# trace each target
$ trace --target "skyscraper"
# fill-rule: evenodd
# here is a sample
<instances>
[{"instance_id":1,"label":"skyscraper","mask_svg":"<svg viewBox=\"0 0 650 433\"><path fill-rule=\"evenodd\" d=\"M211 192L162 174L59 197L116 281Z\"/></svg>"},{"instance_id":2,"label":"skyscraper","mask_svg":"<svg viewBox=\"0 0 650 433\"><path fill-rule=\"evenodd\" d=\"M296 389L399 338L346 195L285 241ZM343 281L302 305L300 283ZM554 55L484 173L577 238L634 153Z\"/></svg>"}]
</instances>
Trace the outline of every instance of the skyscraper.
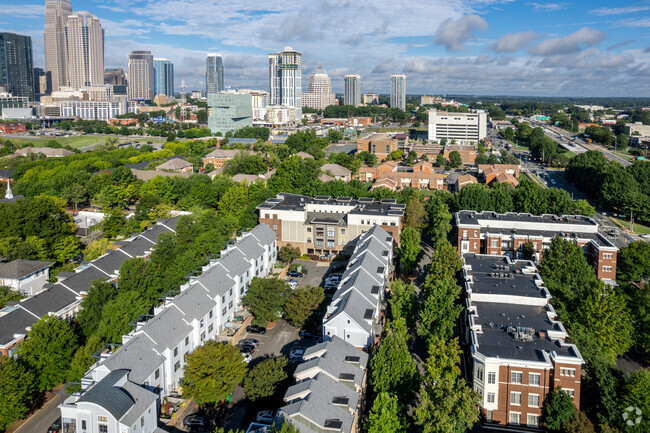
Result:
<instances>
[{"instance_id":1,"label":"skyscraper","mask_svg":"<svg viewBox=\"0 0 650 433\"><path fill-rule=\"evenodd\" d=\"M345 75L344 80L344 105L351 105L357 107L360 105L361 101L361 79L359 75Z\"/></svg>"},{"instance_id":2,"label":"skyscraper","mask_svg":"<svg viewBox=\"0 0 650 433\"><path fill-rule=\"evenodd\" d=\"M34 100L34 84L32 52L32 45L30 36L24 36L11 33L0 33L0 86L6 86L8 92L13 94L13 96L27 97L31 100Z\"/></svg>"},{"instance_id":3,"label":"skyscraper","mask_svg":"<svg viewBox=\"0 0 650 433\"><path fill-rule=\"evenodd\" d=\"M398 108L402 110L406 110L406 76L401 74L395 74L391 75L390 98L390 108Z\"/></svg>"},{"instance_id":4,"label":"skyscraper","mask_svg":"<svg viewBox=\"0 0 650 433\"><path fill-rule=\"evenodd\" d=\"M174 66L172 62L164 58L154 58L154 95L162 95L173 96L174 88Z\"/></svg>"},{"instance_id":5,"label":"skyscraper","mask_svg":"<svg viewBox=\"0 0 650 433\"><path fill-rule=\"evenodd\" d=\"M330 77L324 69L319 66L309 78L309 83L308 92L302 95L302 106L309 107L321 110L330 105L334 105L336 98L334 93L332 93Z\"/></svg>"},{"instance_id":6,"label":"skyscraper","mask_svg":"<svg viewBox=\"0 0 650 433\"><path fill-rule=\"evenodd\" d=\"M224 91L224 72L221 54L219 53L208 53L206 60L206 94L217 93Z\"/></svg>"},{"instance_id":7,"label":"skyscraper","mask_svg":"<svg viewBox=\"0 0 650 433\"><path fill-rule=\"evenodd\" d=\"M41 68L36 67L34 70L34 87L35 99L39 100L38 96L50 94L52 90L51 87L51 72L46 72Z\"/></svg>"},{"instance_id":8,"label":"skyscraper","mask_svg":"<svg viewBox=\"0 0 650 433\"><path fill-rule=\"evenodd\" d=\"M133 50L128 57L128 100L136 99L153 100L154 96L154 57L150 51L145 51Z\"/></svg>"},{"instance_id":9,"label":"skyscraper","mask_svg":"<svg viewBox=\"0 0 650 433\"><path fill-rule=\"evenodd\" d=\"M52 79L52 90L59 90L59 87L67 85L67 67L65 41L65 26L68 16L72 14L72 6L70 0L46 0L45 28L44 37L45 58L47 71L51 71Z\"/></svg>"},{"instance_id":10,"label":"skyscraper","mask_svg":"<svg viewBox=\"0 0 650 433\"><path fill-rule=\"evenodd\" d=\"M270 105L281 105L296 108L296 119L301 119L302 95L301 68L302 53L295 50L291 47L285 47L283 51L276 54L269 54L269 76L270 94L269 101Z\"/></svg>"},{"instance_id":11,"label":"skyscraper","mask_svg":"<svg viewBox=\"0 0 650 433\"><path fill-rule=\"evenodd\" d=\"M104 83L116 86L126 86L126 78L125 73L123 68L109 68L104 70Z\"/></svg>"},{"instance_id":12,"label":"skyscraper","mask_svg":"<svg viewBox=\"0 0 650 433\"><path fill-rule=\"evenodd\" d=\"M65 32L67 67L67 85L77 89L85 86L104 85L104 31L98 18L90 12L80 11L72 14L68 17L65 27Z\"/></svg>"}]
</instances>

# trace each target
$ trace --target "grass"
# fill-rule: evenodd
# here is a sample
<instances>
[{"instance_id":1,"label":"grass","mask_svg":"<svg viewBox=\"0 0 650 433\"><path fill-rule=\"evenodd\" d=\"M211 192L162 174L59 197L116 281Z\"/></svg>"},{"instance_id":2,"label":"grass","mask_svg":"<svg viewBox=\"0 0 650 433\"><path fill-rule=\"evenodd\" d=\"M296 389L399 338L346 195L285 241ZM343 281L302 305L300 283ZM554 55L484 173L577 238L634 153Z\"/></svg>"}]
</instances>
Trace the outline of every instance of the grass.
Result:
<instances>
[{"instance_id":1,"label":"grass","mask_svg":"<svg viewBox=\"0 0 650 433\"><path fill-rule=\"evenodd\" d=\"M15 144L21 146L46 147L48 142L52 140L56 141L62 145L68 145L73 148L78 149L98 143L103 144L108 136L109 135L76 135L68 137L28 136L18 138L8 138ZM123 136L115 135L122 142L126 141L149 142L155 142L166 141L165 137L151 137Z\"/></svg>"},{"instance_id":2,"label":"grass","mask_svg":"<svg viewBox=\"0 0 650 433\"><path fill-rule=\"evenodd\" d=\"M650 227L634 222L634 228L633 232L637 234L646 234L650 233ZM609 217L614 223L625 228L629 230L630 228L629 220L624 220L619 218Z\"/></svg>"}]
</instances>

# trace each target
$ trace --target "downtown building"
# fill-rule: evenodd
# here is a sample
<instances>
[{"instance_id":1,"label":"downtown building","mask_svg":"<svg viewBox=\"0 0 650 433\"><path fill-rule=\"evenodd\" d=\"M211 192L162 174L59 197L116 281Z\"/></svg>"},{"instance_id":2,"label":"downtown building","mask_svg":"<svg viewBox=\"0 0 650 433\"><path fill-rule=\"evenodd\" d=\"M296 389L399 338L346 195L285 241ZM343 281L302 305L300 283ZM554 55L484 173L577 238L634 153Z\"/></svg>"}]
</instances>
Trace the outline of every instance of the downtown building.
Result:
<instances>
[{"instance_id":1,"label":"downtown building","mask_svg":"<svg viewBox=\"0 0 650 433\"><path fill-rule=\"evenodd\" d=\"M269 105L274 106L282 106L295 108L296 112L295 119L301 119L302 115L302 53L295 50L291 47L285 47L284 50L278 53L269 55Z\"/></svg>"},{"instance_id":2,"label":"downtown building","mask_svg":"<svg viewBox=\"0 0 650 433\"><path fill-rule=\"evenodd\" d=\"M208 126L213 134L220 133L224 135L228 132L234 132L239 129L247 126L251 128L253 121L252 97L250 93L208 93L207 103L208 107Z\"/></svg>"},{"instance_id":3,"label":"downtown building","mask_svg":"<svg viewBox=\"0 0 650 433\"><path fill-rule=\"evenodd\" d=\"M525 260L511 260L508 256L467 253L462 256L464 263L462 270L466 294L464 320L460 328L468 347L471 364L467 368L472 372L471 383L473 389L481 395L481 410L488 423L536 428L540 427L543 402L553 389L560 387L572 397L576 408L580 407L581 370L584 360L577 347L566 342L568 335L550 302L551 296L533 262Z\"/></svg>"},{"instance_id":4,"label":"downtown building","mask_svg":"<svg viewBox=\"0 0 650 433\"><path fill-rule=\"evenodd\" d=\"M174 65L170 60L163 58L154 58L154 95L165 95L172 98L174 91Z\"/></svg>"},{"instance_id":5,"label":"downtown building","mask_svg":"<svg viewBox=\"0 0 650 433\"><path fill-rule=\"evenodd\" d=\"M344 80L344 105L351 105L357 108L361 103L361 79L360 75L345 75Z\"/></svg>"},{"instance_id":6,"label":"downtown building","mask_svg":"<svg viewBox=\"0 0 650 433\"><path fill-rule=\"evenodd\" d=\"M383 199L377 202L372 198L353 199L349 197L340 197L318 196L314 197L285 193L280 193L275 197L269 199L257 207L260 213L260 223L268 224L278 237L278 246L291 245L300 249L301 253L329 259L344 251L350 253L355 239L377 225L398 240L401 229L405 205L396 203L395 199Z\"/></svg>"},{"instance_id":7,"label":"downtown building","mask_svg":"<svg viewBox=\"0 0 650 433\"><path fill-rule=\"evenodd\" d=\"M206 95L215 94L219 93L225 90L224 83L224 71L222 58L220 53L209 53L206 58Z\"/></svg>"},{"instance_id":8,"label":"downtown building","mask_svg":"<svg viewBox=\"0 0 650 433\"><path fill-rule=\"evenodd\" d=\"M66 86L68 81L66 49L65 28L68 18L72 13L72 6L70 0L46 0L45 21L44 46L45 52L46 71L51 72L52 91L56 91L62 86Z\"/></svg>"},{"instance_id":9,"label":"downtown building","mask_svg":"<svg viewBox=\"0 0 650 433\"><path fill-rule=\"evenodd\" d=\"M230 338L220 334L224 329L229 328L240 310L241 300L255 277L262 278L272 273L277 254L276 235L266 226L262 224L236 238L202 267L198 275L191 274L188 282L180 287L180 291L170 292L154 310L153 316L139 317L129 335L124 335L116 350L103 352L75 389L60 405L63 431L79 431L117 433L164 432L157 428L159 408L163 398L179 387L183 377L186 355L210 340L226 341Z\"/></svg>"},{"instance_id":10,"label":"downtown building","mask_svg":"<svg viewBox=\"0 0 650 433\"><path fill-rule=\"evenodd\" d=\"M390 108L398 108L402 110L406 110L406 76L401 74L395 74L390 76Z\"/></svg>"},{"instance_id":11,"label":"downtown building","mask_svg":"<svg viewBox=\"0 0 650 433\"><path fill-rule=\"evenodd\" d=\"M535 259L539 262L554 237L559 236L574 242L582 248L586 259L594 268L596 276L607 283L615 284L616 274L617 247L598 232L599 225L593 218L577 215L544 215L536 216L526 213L511 213L499 214L489 211L480 212L465 210L456 213L455 217L458 236L457 243L460 254L470 253L492 255L505 255L513 259L522 259L524 245L529 242L533 244L536 252Z\"/></svg>"},{"instance_id":12,"label":"downtown building","mask_svg":"<svg viewBox=\"0 0 650 433\"><path fill-rule=\"evenodd\" d=\"M65 36L65 50L67 66L67 78L65 82L67 86L76 89L88 86L104 85L104 31L98 18L90 12L80 11L69 15L64 28Z\"/></svg>"},{"instance_id":13,"label":"downtown building","mask_svg":"<svg viewBox=\"0 0 650 433\"><path fill-rule=\"evenodd\" d=\"M485 139L487 132L487 112L470 113L440 112L434 109L428 111L428 141L438 141L442 139L449 141L454 140L459 144L478 144L479 141Z\"/></svg>"},{"instance_id":14,"label":"downtown building","mask_svg":"<svg viewBox=\"0 0 650 433\"><path fill-rule=\"evenodd\" d=\"M17 97L25 97L32 102L34 99L34 73L32 53L32 46L31 37L19 35L12 33L2 32L0 35L0 86L5 87L5 91Z\"/></svg>"},{"instance_id":15,"label":"downtown building","mask_svg":"<svg viewBox=\"0 0 650 433\"><path fill-rule=\"evenodd\" d=\"M302 106L322 110L331 105L335 105L336 101L336 97L331 88L331 81L329 76L323 68L319 66L315 70L309 79L309 83L308 92L302 95Z\"/></svg>"},{"instance_id":16,"label":"downtown building","mask_svg":"<svg viewBox=\"0 0 650 433\"><path fill-rule=\"evenodd\" d=\"M152 101L154 98L154 57L150 51L137 51L131 51L128 57L128 90L127 92L128 100L147 100Z\"/></svg>"}]
</instances>

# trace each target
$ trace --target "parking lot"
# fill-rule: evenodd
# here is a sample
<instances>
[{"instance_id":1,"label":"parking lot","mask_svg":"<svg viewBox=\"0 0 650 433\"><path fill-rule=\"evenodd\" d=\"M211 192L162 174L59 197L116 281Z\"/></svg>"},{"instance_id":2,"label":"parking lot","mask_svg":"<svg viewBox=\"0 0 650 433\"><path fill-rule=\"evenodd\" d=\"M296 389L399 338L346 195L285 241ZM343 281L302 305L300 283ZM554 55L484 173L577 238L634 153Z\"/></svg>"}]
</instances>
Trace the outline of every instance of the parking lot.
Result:
<instances>
[{"instance_id":1,"label":"parking lot","mask_svg":"<svg viewBox=\"0 0 650 433\"><path fill-rule=\"evenodd\" d=\"M324 286L326 277L334 273L342 273L345 269L347 262L342 261L336 262L321 262L300 260L296 260L293 264L298 264L307 270L307 273L300 277L296 277L286 276L285 279L290 280L296 280L298 283L298 287L311 286Z\"/></svg>"}]
</instances>

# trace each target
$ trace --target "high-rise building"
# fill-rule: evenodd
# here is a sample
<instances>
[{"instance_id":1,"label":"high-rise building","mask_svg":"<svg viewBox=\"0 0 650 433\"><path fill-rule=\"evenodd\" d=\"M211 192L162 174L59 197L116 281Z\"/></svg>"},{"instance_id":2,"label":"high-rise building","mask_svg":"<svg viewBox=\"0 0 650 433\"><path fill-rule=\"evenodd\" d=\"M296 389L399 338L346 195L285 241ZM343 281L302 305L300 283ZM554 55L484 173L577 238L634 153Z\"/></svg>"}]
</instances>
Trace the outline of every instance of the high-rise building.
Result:
<instances>
[{"instance_id":1,"label":"high-rise building","mask_svg":"<svg viewBox=\"0 0 650 433\"><path fill-rule=\"evenodd\" d=\"M402 110L406 110L406 76L401 74L395 74L391 75L390 98L390 108L398 108Z\"/></svg>"},{"instance_id":2,"label":"high-rise building","mask_svg":"<svg viewBox=\"0 0 650 433\"><path fill-rule=\"evenodd\" d=\"M224 74L222 58L220 53L208 53L206 60L206 92L208 95L212 93L218 93L224 91Z\"/></svg>"},{"instance_id":3,"label":"high-rise building","mask_svg":"<svg viewBox=\"0 0 650 433\"><path fill-rule=\"evenodd\" d=\"M428 139L432 141L438 141L442 139L453 140L460 144L478 144L478 142L486 137L487 133L487 112L467 113L445 112L433 109L428 111Z\"/></svg>"},{"instance_id":4,"label":"high-rise building","mask_svg":"<svg viewBox=\"0 0 650 433\"><path fill-rule=\"evenodd\" d=\"M330 105L334 105L336 98L334 93L332 93L330 77L324 69L319 65L309 79L309 83L308 92L302 95L302 106L321 110Z\"/></svg>"},{"instance_id":5,"label":"high-rise building","mask_svg":"<svg viewBox=\"0 0 650 433\"><path fill-rule=\"evenodd\" d=\"M164 58L154 58L154 95L162 95L173 96L174 88L174 66L172 62Z\"/></svg>"},{"instance_id":6,"label":"high-rise building","mask_svg":"<svg viewBox=\"0 0 650 433\"><path fill-rule=\"evenodd\" d=\"M51 75L51 71L45 72L43 68L34 68L34 91L35 95L46 95L50 94L52 90Z\"/></svg>"},{"instance_id":7,"label":"high-rise building","mask_svg":"<svg viewBox=\"0 0 650 433\"><path fill-rule=\"evenodd\" d=\"M361 95L360 91L361 87L361 77L358 75L346 75L344 78L344 105L351 105L357 107L361 104Z\"/></svg>"},{"instance_id":8,"label":"high-rise building","mask_svg":"<svg viewBox=\"0 0 650 433\"><path fill-rule=\"evenodd\" d=\"M252 106L252 98L251 94L239 93L209 93L207 98L208 108L208 126L213 134L218 133L224 135L228 132L233 132L244 127L251 127L253 115Z\"/></svg>"},{"instance_id":9,"label":"high-rise building","mask_svg":"<svg viewBox=\"0 0 650 433\"><path fill-rule=\"evenodd\" d=\"M127 94L129 100L140 99L149 100L153 100L154 96L154 59L153 54L149 51L133 50L128 57L128 90Z\"/></svg>"},{"instance_id":10,"label":"high-rise building","mask_svg":"<svg viewBox=\"0 0 650 433\"><path fill-rule=\"evenodd\" d=\"M104 72L104 83L116 86L126 86L126 78L125 73L123 68L107 68Z\"/></svg>"},{"instance_id":11,"label":"high-rise building","mask_svg":"<svg viewBox=\"0 0 650 433\"><path fill-rule=\"evenodd\" d=\"M104 31L98 18L90 12L84 11L72 13L68 18L65 27L65 32L67 67L67 86L74 88L80 88L84 86L104 85Z\"/></svg>"},{"instance_id":12,"label":"high-rise building","mask_svg":"<svg viewBox=\"0 0 650 433\"><path fill-rule=\"evenodd\" d=\"M70 0L46 0L45 26L44 41L46 68L47 71L51 71L52 81L52 90L59 90L59 87L67 85L67 66L65 42L65 26L68 16L72 14L72 6Z\"/></svg>"},{"instance_id":13,"label":"high-rise building","mask_svg":"<svg viewBox=\"0 0 650 433\"><path fill-rule=\"evenodd\" d=\"M302 53L295 50L291 47L285 47L283 51L276 54L269 54L269 81L270 91L269 104L286 106L296 108L296 119L300 119L302 111L302 90L301 71Z\"/></svg>"},{"instance_id":14,"label":"high-rise building","mask_svg":"<svg viewBox=\"0 0 650 433\"><path fill-rule=\"evenodd\" d=\"M26 97L30 100L34 100L34 85L33 66L31 37L19 35L12 33L0 33L0 86L6 87L6 92L13 94L13 96Z\"/></svg>"}]
</instances>

